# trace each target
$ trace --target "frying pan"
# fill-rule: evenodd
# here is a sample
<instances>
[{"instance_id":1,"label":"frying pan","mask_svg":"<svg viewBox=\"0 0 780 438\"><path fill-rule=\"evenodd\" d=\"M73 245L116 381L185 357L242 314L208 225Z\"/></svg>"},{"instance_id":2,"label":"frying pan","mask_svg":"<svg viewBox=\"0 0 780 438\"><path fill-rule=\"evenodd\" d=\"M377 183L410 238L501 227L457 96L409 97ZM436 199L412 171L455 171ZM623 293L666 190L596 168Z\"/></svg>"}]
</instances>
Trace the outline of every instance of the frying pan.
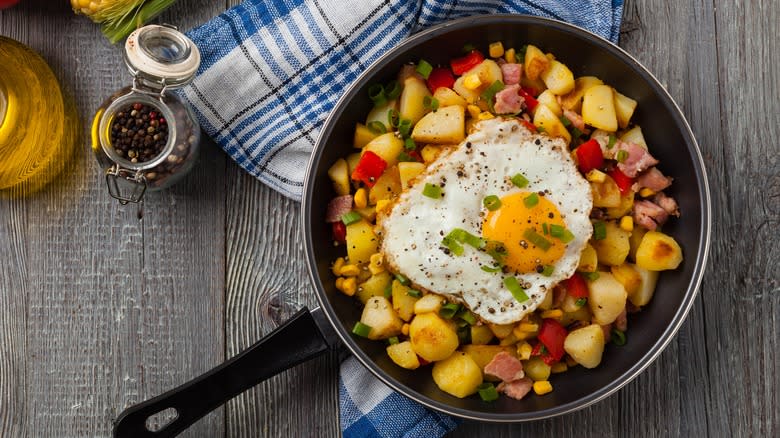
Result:
<instances>
[{"instance_id":1,"label":"frying pan","mask_svg":"<svg viewBox=\"0 0 780 438\"><path fill-rule=\"evenodd\" d=\"M559 21L520 15L487 15L454 20L411 36L371 65L337 103L323 128L308 167L302 206L306 261L320 307L310 312L305 307L277 329L234 358L190 382L122 412L115 422L114 437L174 436L229 399L273 375L320 354L339 343L345 345L374 375L398 392L430 408L463 418L494 422L518 422L542 419L571 412L600 401L630 382L658 356L682 324L696 296L705 267L710 238L711 205L706 175L699 149L684 116L660 83L639 63L619 47L584 30ZM458 399L443 392L435 386L428 369L409 371L392 364L382 343L353 336L350 329L360 317L361 309L354 299L336 291L329 264L343 253L343 247L333 247L329 226L323 223L327 204L334 194L326 169L337 159L349 153L355 123L363 120L371 105L366 96L370 83L390 81L405 62L423 58L434 64L444 64L468 42L483 47L497 40L512 48L531 42L558 56L577 76L594 75L639 102L633 120L640 125L664 173L676 178L669 194L678 200L683 216L664 227L682 246L685 259L678 270L661 273L653 301L630 319L629 342L621 347L607 345L601 366L590 371L578 366L554 378L555 391L543 397L530 396L518 401L505 397L489 404L476 397ZM156 433L146 429L148 417L173 407L176 417Z\"/></svg>"}]
</instances>

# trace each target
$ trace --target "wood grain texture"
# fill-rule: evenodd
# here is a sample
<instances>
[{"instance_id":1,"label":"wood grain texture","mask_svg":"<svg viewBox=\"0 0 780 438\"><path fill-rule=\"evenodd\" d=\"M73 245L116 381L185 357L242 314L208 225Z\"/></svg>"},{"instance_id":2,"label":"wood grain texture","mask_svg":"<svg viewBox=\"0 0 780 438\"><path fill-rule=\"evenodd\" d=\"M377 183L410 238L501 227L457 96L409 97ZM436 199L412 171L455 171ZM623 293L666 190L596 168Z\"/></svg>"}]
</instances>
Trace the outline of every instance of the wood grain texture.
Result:
<instances>
[{"instance_id":1,"label":"wood grain texture","mask_svg":"<svg viewBox=\"0 0 780 438\"><path fill-rule=\"evenodd\" d=\"M0 378L0 437L55 436L72 437L109 436L112 419L125 407L158 394L197 375L246 348L303 305L316 305L304 267L299 206L247 176L211 142L204 143L200 163L181 185L147 198L141 217L136 207L120 207L108 196L85 140L61 178L44 191L25 199L0 199ZM776 118L780 105L780 43L777 38L780 9L777 2L627 0L620 43L659 78L684 111L699 142L708 169L714 203L714 237L706 280L685 324L667 349L645 372L612 397L578 413L530 424L504 425L465 422L452 437L569 436L780 436L780 356L777 349L780 308L780 131ZM187 430L184 437L221 437L338 436L337 356L331 354L289 370L238 397ZM72 14L65 3L36 0L0 13L0 34L22 41L41 53L73 95L83 120L88 121L102 98L129 81L117 48L109 46L89 20ZM186 29L205 20L238 1L182 0L160 19Z\"/></svg>"}]
</instances>

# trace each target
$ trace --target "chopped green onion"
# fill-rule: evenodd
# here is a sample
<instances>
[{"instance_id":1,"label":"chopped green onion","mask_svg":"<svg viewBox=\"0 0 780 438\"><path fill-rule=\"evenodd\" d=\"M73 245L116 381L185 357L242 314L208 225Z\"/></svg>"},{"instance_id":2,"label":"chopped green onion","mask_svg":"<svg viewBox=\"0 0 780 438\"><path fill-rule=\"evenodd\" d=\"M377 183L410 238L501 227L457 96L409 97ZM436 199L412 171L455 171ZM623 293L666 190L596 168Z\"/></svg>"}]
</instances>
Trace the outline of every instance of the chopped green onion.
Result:
<instances>
[{"instance_id":1,"label":"chopped green onion","mask_svg":"<svg viewBox=\"0 0 780 438\"><path fill-rule=\"evenodd\" d=\"M548 225L547 223L543 223L542 226L544 236L549 234Z\"/></svg>"},{"instance_id":2,"label":"chopped green onion","mask_svg":"<svg viewBox=\"0 0 780 438\"><path fill-rule=\"evenodd\" d=\"M484 383L479 385L477 389L480 397L483 401L488 402L494 401L498 399L499 395L496 389L492 383Z\"/></svg>"},{"instance_id":3,"label":"chopped green onion","mask_svg":"<svg viewBox=\"0 0 780 438\"><path fill-rule=\"evenodd\" d=\"M422 59L417 63L416 70L423 78L427 80L430 74L433 69L432 65L426 61Z\"/></svg>"},{"instance_id":4,"label":"chopped green onion","mask_svg":"<svg viewBox=\"0 0 780 438\"><path fill-rule=\"evenodd\" d=\"M537 132L542 133L546 133L546 129L542 126L538 126L537 127L536 126Z\"/></svg>"},{"instance_id":5,"label":"chopped green onion","mask_svg":"<svg viewBox=\"0 0 780 438\"><path fill-rule=\"evenodd\" d=\"M528 183L529 182L525 176L519 173L514 175L511 179L511 181L516 187L521 188L525 188Z\"/></svg>"},{"instance_id":6,"label":"chopped green onion","mask_svg":"<svg viewBox=\"0 0 780 438\"><path fill-rule=\"evenodd\" d=\"M397 336L393 336L393 337L388 338L388 341L390 345L394 345L399 343L399 340Z\"/></svg>"},{"instance_id":7,"label":"chopped green onion","mask_svg":"<svg viewBox=\"0 0 780 438\"><path fill-rule=\"evenodd\" d=\"M351 211L341 216L342 221L345 225L349 225L356 222L361 220L362 216L357 212L353 211Z\"/></svg>"},{"instance_id":8,"label":"chopped green onion","mask_svg":"<svg viewBox=\"0 0 780 438\"><path fill-rule=\"evenodd\" d=\"M406 152L402 151L397 157L398 162L416 162L417 160Z\"/></svg>"},{"instance_id":9,"label":"chopped green onion","mask_svg":"<svg viewBox=\"0 0 780 438\"><path fill-rule=\"evenodd\" d=\"M524 204L527 208L531 208L538 204L539 200L539 198L538 194L534 192L523 199Z\"/></svg>"},{"instance_id":10,"label":"chopped green onion","mask_svg":"<svg viewBox=\"0 0 780 438\"><path fill-rule=\"evenodd\" d=\"M519 62L522 63L524 62L525 55L527 50L528 45L524 45L517 51L516 56L518 59L519 57Z\"/></svg>"},{"instance_id":11,"label":"chopped green onion","mask_svg":"<svg viewBox=\"0 0 780 438\"><path fill-rule=\"evenodd\" d=\"M471 43L467 43L462 47L462 51L465 53L471 52L471 51L475 49L475 45Z\"/></svg>"},{"instance_id":12,"label":"chopped green onion","mask_svg":"<svg viewBox=\"0 0 780 438\"><path fill-rule=\"evenodd\" d=\"M493 100L496 94L504 88L503 81L497 80L494 82L481 93L480 97L487 102L492 112L493 106Z\"/></svg>"},{"instance_id":13,"label":"chopped green onion","mask_svg":"<svg viewBox=\"0 0 780 438\"><path fill-rule=\"evenodd\" d=\"M460 309L460 304L454 303L448 303L440 307L439 314L442 318L449 319L453 318Z\"/></svg>"},{"instance_id":14,"label":"chopped green onion","mask_svg":"<svg viewBox=\"0 0 780 438\"><path fill-rule=\"evenodd\" d=\"M389 282L385 288L383 292L384 297L390 299L392 295L392 282Z\"/></svg>"},{"instance_id":15,"label":"chopped green onion","mask_svg":"<svg viewBox=\"0 0 780 438\"><path fill-rule=\"evenodd\" d=\"M491 267L483 265L482 264L481 269L484 271L489 273L493 273L498 272L502 270L502 267L498 266L494 267Z\"/></svg>"},{"instance_id":16,"label":"chopped green onion","mask_svg":"<svg viewBox=\"0 0 780 438\"><path fill-rule=\"evenodd\" d=\"M471 312L466 309L464 309L456 316L466 322L469 325L475 325L477 322L476 317Z\"/></svg>"},{"instance_id":17,"label":"chopped green onion","mask_svg":"<svg viewBox=\"0 0 780 438\"><path fill-rule=\"evenodd\" d=\"M369 334L372 329L372 327L365 324L359 321L358 320L352 330L353 335L354 334L363 337L368 337Z\"/></svg>"},{"instance_id":18,"label":"chopped green onion","mask_svg":"<svg viewBox=\"0 0 780 438\"><path fill-rule=\"evenodd\" d=\"M554 266L550 265L545 265L541 273L541 275L548 277L550 277L554 272Z\"/></svg>"},{"instance_id":19,"label":"chopped green onion","mask_svg":"<svg viewBox=\"0 0 780 438\"><path fill-rule=\"evenodd\" d=\"M456 331L460 345L464 345L471 344L471 327L467 323L463 323L463 325L458 327L457 332Z\"/></svg>"},{"instance_id":20,"label":"chopped green onion","mask_svg":"<svg viewBox=\"0 0 780 438\"><path fill-rule=\"evenodd\" d=\"M465 230L460 228L454 228L446 237L452 238L460 243L465 243L477 249L481 249L484 248L488 241L477 236L472 234Z\"/></svg>"},{"instance_id":21,"label":"chopped green onion","mask_svg":"<svg viewBox=\"0 0 780 438\"><path fill-rule=\"evenodd\" d=\"M419 291L415 289L408 289L407 291L407 295L408 295L415 298L420 298L422 295L423 294Z\"/></svg>"},{"instance_id":22,"label":"chopped green onion","mask_svg":"<svg viewBox=\"0 0 780 438\"><path fill-rule=\"evenodd\" d=\"M504 284L518 302L523 303L529 299L524 290L520 285L518 281L515 277L504 277Z\"/></svg>"},{"instance_id":23,"label":"chopped green onion","mask_svg":"<svg viewBox=\"0 0 780 438\"><path fill-rule=\"evenodd\" d=\"M375 106L380 106L386 104L387 100L384 88L381 84L372 84L368 89L368 94L370 99L371 99Z\"/></svg>"},{"instance_id":24,"label":"chopped green onion","mask_svg":"<svg viewBox=\"0 0 780 438\"><path fill-rule=\"evenodd\" d=\"M413 150L417 148L416 144L412 138L411 137L407 137L404 141L404 148L407 150Z\"/></svg>"},{"instance_id":25,"label":"chopped green onion","mask_svg":"<svg viewBox=\"0 0 780 438\"><path fill-rule=\"evenodd\" d=\"M616 158L619 163L623 163L628 157L628 152L624 150L619 150L617 153Z\"/></svg>"},{"instance_id":26,"label":"chopped green onion","mask_svg":"<svg viewBox=\"0 0 780 438\"><path fill-rule=\"evenodd\" d=\"M565 227L555 224L550 224L549 228L550 234L552 237L556 237L558 238L562 237L565 230Z\"/></svg>"},{"instance_id":27,"label":"chopped green onion","mask_svg":"<svg viewBox=\"0 0 780 438\"><path fill-rule=\"evenodd\" d=\"M552 246L552 242L545 238L541 235L536 232L533 228L528 228L522 235L530 242L544 251L547 251Z\"/></svg>"},{"instance_id":28,"label":"chopped green onion","mask_svg":"<svg viewBox=\"0 0 780 438\"><path fill-rule=\"evenodd\" d=\"M397 273L396 275L395 273L395 277L398 282L404 286L408 286L411 283L409 279L402 274L401 273Z\"/></svg>"},{"instance_id":29,"label":"chopped green onion","mask_svg":"<svg viewBox=\"0 0 780 438\"><path fill-rule=\"evenodd\" d=\"M404 138L408 137L411 129L411 121L408 119L401 119L399 122L398 126L398 130L402 137Z\"/></svg>"},{"instance_id":30,"label":"chopped green onion","mask_svg":"<svg viewBox=\"0 0 780 438\"><path fill-rule=\"evenodd\" d=\"M504 261L507 256L508 252L505 246L502 242L496 241L487 241L484 249L486 253L492 257L499 266L504 266Z\"/></svg>"},{"instance_id":31,"label":"chopped green onion","mask_svg":"<svg viewBox=\"0 0 780 438\"><path fill-rule=\"evenodd\" d=\"M428 108L434 111L438 110L439 106L439 100L431 96L425 96L423 100L423 104L425 108Z\"/></svg>"},{"instance_id":32,"label":"chopped green onion","mask_svg":"<svg viewBox=\"0 0 780 438\"><path fill-rule=\"evenodd\" d=\"M442 240L442 245L455 255L459 256L463 254L464 250L463 246L456 240L450 237L444 237Z\"/></svg>"},{"instance_id":33,"label":"chopped green onion","mask_svg":"<svg viewBox=\"0 0 780 438\"><path fill-rule=\"evenodd\" d=\"M393 100L400 96L402 89L401 85L397 81L393 80L388 83L385 88L385 94L388 100Z\"/></svg>"},{"instance_id":34,"label":"chopped green onion","mask_svg":"<svg viewBox=\"0 0 780 438\"><path fill-rule=\"evenodd\" d=\"M609 136L609 140L606 146L606 149L612 149L614 146L617 140L615 135L611 134Z\"/></svg>"},{"instance_id":35,"label":"chopped green onion","mask_svg":"<svg viewBox=\"0 0 780 438\"><path fill-rule=\"evenodd\" d=\"M584 306L587 302L587 298L580 298L574 302L577 307L581 307Z\"/></svg>"},{"instance_id":36,"label":"chopped green onion","mask_svg":"<svg viewBox=\"0 0 780 438\"><path fill-rule=\"evenodd\" d=\"M626 344L626 337L624 332L620 330L613 328L611 333L612 335L612 341L615 345L620 346L622 346Z\"/></svg>"},{"instance_id":37,"label":"chopped green onion","mask_svg":"<svg viewBox=\"0 0 780 438\"><path fill-rule=\"evenodd\" d=\"M375 134L383 134L387 132L387 129L383 123L375 120L368 123L367 126L371 132L372 131Z\"/></svg>"},{"instance_id":38,"label":"chopped green onion","mask_svg":"<svg viewBox=\"0 0 780 438\"><path fill-rule=\"evenodd\" d=\"M398 126L400 116L398 111L394 109L390 109L389 111L388 109L388 126L392 127L393 128L397 128Z\"/></svg>"},{"instance_id":39,"label":"chopped green onion","mask_svg":"<svg viewBox=\"0 0 780 438\"><path fill-rule=\"evenodd\" d=\"M494 211L501 207L501 202L497 195L489 195L483 199L483 204L488 210L493 211Z\"/></svg>"},{"instance_id":40,"label":"chopped green onion","mask_svg":"<svg viewBox=\"0 0 780 438\"><path fill-rule=\"evenodd\" d=\"M566 128L568 128L572 126L572 122L565 116L560 116L560 120Z\"/></svg>"},{"instance_id":41,"label":"chopped green onion","mask_svg":"<svg viewBox=\"0 0 780 438\"><path fill-rule=\"evenodd\" d=\"M601 221L593 221L593 240L604 240L606 237L606 226L605 222Z\"/></svg>"},{"instance_id":42,"label":"chopped green onion","mask_svg":"<svg viewBox=\"0 0 780 438\"><path fill-rule=\"evenodd\" d=\"M579 139L583 134L584 133L577 128L576 127L572 127L570 131L573 138L574 139Z\"/></svg>"},{"instance_id":43,"label":"chopped green onion","mask_svg":"<svg viewBox=\"0 0 780 438\"><path fill-rule=\"evenodd\" d=\"M423 195L430 198L435 199L440 199L442 196L442 190L440 186L430 183L426 183L423 189Z\"/></svg>"},{"instance_id":44,"label":"chopped green onion","mask_svg":"<svg viewBox=\"0 0 780 438\"><path fill-rule=\"evenodd\" d=\"M581 272L581 274L586 280L590 281L594 281L599 278L599 273L597 272Z\"/></svg>"},{"instance_id":45,"label":"chopped green onion","mask_svg":"<svg viewBox=\"0 0 780 438\"><path fill-rule=\"evenodd\" d=\"M574 238L575 237L572 232L567 229L565 229L562 236L561 235L560 239L563 243L567 243L571 242Z\"/></svg>"}]
</instances>

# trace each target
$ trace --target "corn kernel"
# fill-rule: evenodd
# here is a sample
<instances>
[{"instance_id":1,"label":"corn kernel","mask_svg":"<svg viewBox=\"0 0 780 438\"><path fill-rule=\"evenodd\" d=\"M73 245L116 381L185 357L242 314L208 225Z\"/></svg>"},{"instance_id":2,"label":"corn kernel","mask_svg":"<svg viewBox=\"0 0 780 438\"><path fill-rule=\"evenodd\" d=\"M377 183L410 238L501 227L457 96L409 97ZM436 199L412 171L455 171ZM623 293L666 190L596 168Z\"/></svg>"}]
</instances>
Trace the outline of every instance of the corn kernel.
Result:
<instances>
[{"instance_id":1,"label":"corn kernel","mask_svg":"<svg viewBox=\"0 0 780 438\"><path fill-rule=\"evenodd\" d=\"M566 357L565 361L568 367L573 367L577 365L576 359L575 361L571 356L566 356Z\"/></svg>"},{"instance_id":2,"label":"corn kernel","mask_svg":"<svg viewBox=\"0 0 780 438\"><path fill-rule=\"evenodd\" d=\"M356 191L354 197L354 201L356 208L362 209L366 207L368 199L367 198L367 193L365 188L361 188Z\"/></svg>"},{"instance_id":3,"label":"corn kernel","mask_svg":"<svg viewBox=\"0 0 780 438\"><path fill-rule=\"evenodd\" d=\"M340 275L347 277L355 277L359 275L360 274L360 270L358 266L353 264L347 264L342 267L340 271Z\"/></svg>"},{"instance_id":4,"label":"corn kernel","mask_svg":"<svg viewBox=\"0 0 780 438\"><path fill-rule=\"evenodd\" d=\"M537 324L529 323L520 323L519 327L521 332L535 332L539 329Z\"/></svg>"},{"instance_id":5,"label":"corn kernel","mask_svg":"<svg viewBox=\"0 0 780 438\"><path fill-rule=\"evenodd\" d=\"M541 316L542 318L561 319L563 315L563 313L561 309L553 309L542 312Z\"/></svg>"},{"instance_id":6,"label":"corn kernel","mask_svg":"<svg viewBox=\"0 0 780 438\"><path fill-rule=\"evenodd\" d=\"M531 332L525 332L520 330L520 326L519 325L514 327L512 333L514 337L517 341L522 341L527 339L535 335L535 333Z\"/></svg>"},{"instance_id":7,"label":"corn kernel","mask_svg":"<svg viewBox=\"0 0 780 438\"><path fill-rule=\"evenodd\" d=\"M344 257L340 257L335 260L335 261L332 266L332 271L335 276L339 276L342 268L344 266L345 262Z\"/></svg>"},{"instance_id":8,"label":"corn kernel","mask_svg":"<svg viewBox=\"0 0 780 438\"><path fill-rule=\"evenodd\" d=\"M467 110L472 118L477 118L482 111L481 110L477 105L467 105Z\"/></svg>"},{"instance_id":9,"label":"corn kernel","mask_svg":"<svg viewBox=\"0 0 780 438\"><path fill-rule=\"evenodd\" d=\"M506 63L517 63L516 54L515 48L511 48L506 50L504 55Z\"/></svg>"},{"instance_id":10,"label":"corn kernel","mask_svg":"<svg viewBox=\"0 0 780 438\"><path fill-rule=\"evenodd\" d=\"M405 323L402 326L402 327L401 331L404 336L408 336L409 335L410 325L411 324Z\"/></svg>"},{"instance_id":11,"label":"corn kernel","mask_svg":"<svg viewBox=\"0 0 780 438\"><path fill-rule=\"evenodd\" d=\"M345 278L342 284L342 292L349 296L353 296L357 289L357 281L355 277Z\"/></svg>"},{"instance_id":12,"label":"corn kernel","mask_svg":"<svg viewBox=\"0 0 780 438\"><path fill-rule=\"evenodd\" d=\"M564 372L568 370L568 366L563 362L557 362L551 366L551 373L560 373Z\"/></svg>"},{"instance_id":13,"label":"corn kernel","mask_svg":"<svg viewBox=\"0 0 780 438\"><path fill-rule=\"evenodd\" d=\"M620 228L624 230L629 232L633 230L633 218L630 216L625 216L621 218L620 223Z\"/></svg>"},{"instance_id":14,"label":"corn kernel","mask_svg":"<svg viewBox=\"0 0 780 438\"><path fill-rule=\"evenodd\" d=\"M481 113L480 113L478 117L477 116L478 120L488 120L494 118L494 116L492 113L485 111Z\"/></svg>"},{"instance_id":15,"label":"corn kernel","mask_svg":"<svg viewBox=\"0 0 780 438\"><path fill-rule=\"evenodd\" d=\"M420 154L423 159L424 163L429 163L433 161L437 158L440 153L442 149L440 146L430 145L426 145L421 149Z\"/></svg>"},{"instance_id":16,"label":"corn kernel","mask_svg":"<svg viewBox=\"0 0 780 438\"><path fill-rule=\"evenodd\" d=\"M517 350L518 358L521 360L529 360L532 352L532 348L531 346L528 342L524 342L518 346Z\"/></svg>"},{"instance_id":17,"label":"corn kernel","mask_svg":"<svg viewBox=\"0 0 780 438\"><path fill-rule=\"evenodd\" d=\"M474 73L469 73L464 77L463 86L470 90L475 90L480 87L481 81L478 74Z\"/></svg>"},{"instance_id":18,"label":"corn kernel","mask_svg":"<svg viewBox=\"0 0 780 438\"><path fill-rule=\"evenodd\" d=\"M643 188L639 191L639 195L643 197L649 197L654 195L655 193L654 191L648 188Z\"/></svg>"},{"instance_id":19,"label":"corn kernel","mask_svg":"<svg viewBox=\"0 0 780 438\"><path fill-rule=\"evenodd\" d=\"M504 48L502 43L500 42L494 42L489 45L489 53L490 57L494 58L498 58L504 55Z\"/></svg>"},{"instance_id":20,"label":"corn kernel","mask_svg":"<svg viewBox=\"0 0 780 438\"><path fill-rule=\"evenodd\" d=\"M372 275L375 275L385 271L383 264L383 259L381 253L377 253L370 256L370 260L368 268Z\"/></svg>"},{"instance_id":21,"label":"corn kernel","mask_svg":"<svg viewBox=\"0 0 780 438\"><path fill-rule=\"evenodd\" d=\"M606 174L602 172L597 169L593 169L586 173L586 179L591 182L603 183L605 180Z\"/></svg>"},{"instance_id":22,"label":"corn kernel","mask_svg":"<svg viewBox=\"0 0 780 438\"><path fill-rule=\"evenodd\" d=\"M379 211L383 209L388 205L390 204L390 201L388 200L378 200L376 204L376 211Z\"/></svg>"},{"instance_id":23,"label":"corn kernel","mask_svg":"<svg viewBox=\"0 0 780 438\"><path fill-rule=\"evenodd\" d=\"M544 380L546 381L540 381L534 382L533 386L534 392L538 395L543 395L552 392L552 386L549 381Z\"/></svg>"}]
</instances>

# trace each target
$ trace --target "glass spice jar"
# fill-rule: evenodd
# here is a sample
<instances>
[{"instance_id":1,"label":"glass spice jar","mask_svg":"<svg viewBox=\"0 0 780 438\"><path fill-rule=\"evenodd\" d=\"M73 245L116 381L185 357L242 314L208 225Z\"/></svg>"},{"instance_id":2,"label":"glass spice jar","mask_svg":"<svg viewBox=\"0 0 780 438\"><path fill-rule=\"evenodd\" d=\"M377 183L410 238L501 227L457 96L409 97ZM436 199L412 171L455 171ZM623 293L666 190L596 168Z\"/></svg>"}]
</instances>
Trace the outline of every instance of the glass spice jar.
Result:
<instances>
[{"instance_id":1,"label":"glass spice jar","mask_svg":"<svg viewBox=\"0 0 780 438\"><path fill-rule=\"evenodd\" d=\"M197 159L201 132L190 106L169 90L184 86L192 80L200 64L200 52L193 42L182 33L170 26L148 25L134 31L126 40L124 55L125 62L133 77L132 85L119 90L108 98L97 111L92 127L92 148L99 164L104 171L109 194L123 204L141 201L146 191L160 190L171 186L190 170Z\"/></svg>"}]
</instances>

